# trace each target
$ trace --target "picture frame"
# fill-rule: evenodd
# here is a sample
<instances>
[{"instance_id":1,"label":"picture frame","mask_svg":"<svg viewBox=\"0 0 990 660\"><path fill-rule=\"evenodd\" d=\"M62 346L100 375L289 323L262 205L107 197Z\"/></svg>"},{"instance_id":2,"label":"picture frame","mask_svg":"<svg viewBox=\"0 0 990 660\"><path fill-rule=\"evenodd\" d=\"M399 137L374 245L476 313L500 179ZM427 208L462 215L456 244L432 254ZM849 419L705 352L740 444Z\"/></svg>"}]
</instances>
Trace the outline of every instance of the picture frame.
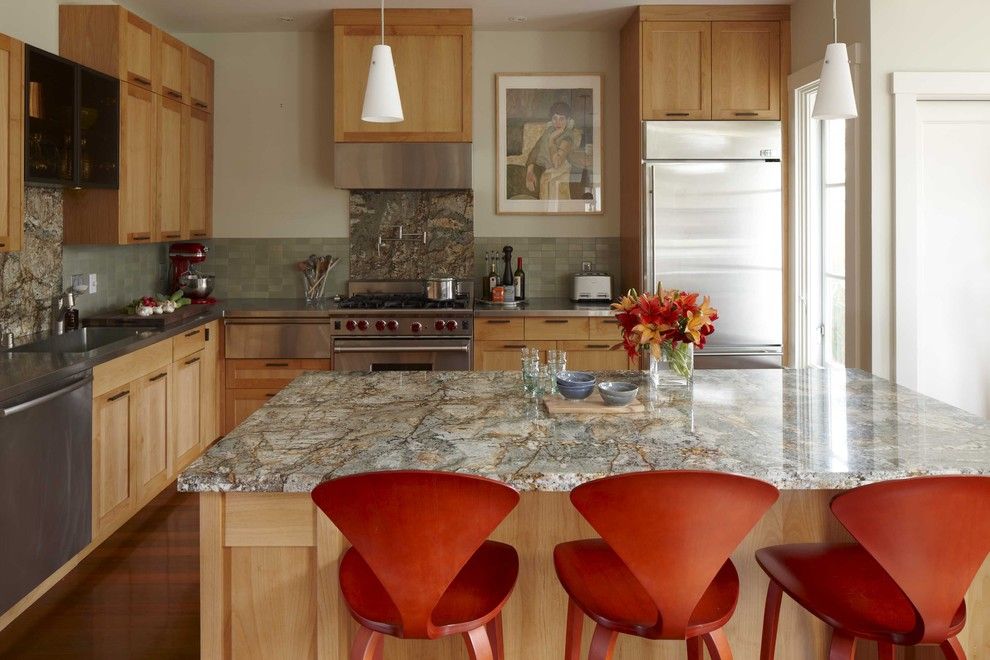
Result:
<instances>
[{"instance_id":1,"label":"picture frame","mask_svg":"<svg viewBox=\"0 0 990 660\"><path fill-rule=\"evenodd\" d=\"M600 73L499 73L495 77L496 121L496 215L556 215L567 216L600 215L604 213L604 75Z\"/></svg>"}]
</instances>

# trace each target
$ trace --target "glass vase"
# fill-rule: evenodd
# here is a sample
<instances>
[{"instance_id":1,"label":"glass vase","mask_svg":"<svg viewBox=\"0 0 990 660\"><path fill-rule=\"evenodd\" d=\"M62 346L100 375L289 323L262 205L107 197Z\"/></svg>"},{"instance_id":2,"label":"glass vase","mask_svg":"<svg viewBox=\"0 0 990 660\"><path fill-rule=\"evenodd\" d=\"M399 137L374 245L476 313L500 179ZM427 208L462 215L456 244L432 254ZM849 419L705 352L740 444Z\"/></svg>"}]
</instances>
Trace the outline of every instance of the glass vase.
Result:
<instances>
[{"instance_id":1,"label":"glass vase","mask_svg":"<svg viewBox=\"0 0 990 660\"><path fill-rule=\"evenodd\" d=\"M650 354L649 376L651 387L656 388L665 382L675 384L691 385L693 381L694 363L694 345L690 343L679 343L675 345L670 342L665 342L661 344L659 357Z\"/></svg>"}]
</instances>

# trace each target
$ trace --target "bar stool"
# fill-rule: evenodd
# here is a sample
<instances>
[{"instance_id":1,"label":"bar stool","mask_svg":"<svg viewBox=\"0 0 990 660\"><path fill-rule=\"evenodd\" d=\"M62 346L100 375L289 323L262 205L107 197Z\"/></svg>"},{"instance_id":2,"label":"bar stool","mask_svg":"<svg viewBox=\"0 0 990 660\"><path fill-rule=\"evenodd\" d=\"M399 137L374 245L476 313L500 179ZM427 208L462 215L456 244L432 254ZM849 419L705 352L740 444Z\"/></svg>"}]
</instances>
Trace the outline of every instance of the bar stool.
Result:
<instances>
[{"instance_id":1,"label":"bar stool","mask_svg":"<svg viewBox=\"0 0 990 660\"><path fill-rule=\"evenodd\" d=\"M559 544L553 552L557 575L569 597L565 654L566 660L579 659L584 614L597 623L589 651L589 660L611 659L619 633L659 640L686 640L689 660L702 660L704 642L713 660L731 660L731 652L723 628L733 614L739 594L738 574L729 556L779 496L776 487L752 478L715 472L665 471L635 473L605 478L576 487L570 494L573 505L602 537Z\"/></svg>"},{"instance_id":2,"label":"bar stool","mask_svg":"<svg viewBox=\"0 0 990 660\"><path fill-rule=\"evenodd\" d=\"M351 648L351 660L381 660L384 634L405 639L431 639L460 634L464 636L471 660L502 660L503 654L501 611L515 585L518 572L518 555L510 545L485 540L518 503L520 494L504 484L483 478L451 473L423 471L393 471L354 475L327 481L313 490L312 499L352 544L340 562L339 579L342 595L359 627Z\"/></svg>"},{"instance_id":3,"label":"bar stool","mask_svg":"<svg viewBox=\"0 0 990 660\"><path fill-rule=\"evenodd\" d=\"M964 596L990 550L990 478L962 476L909 478L863 486L834 497L829 508L858 543L780 545L759 550L755 558L770 578L764 620L761 660L774 659L781 598L785 592L796 602L833 628L829 660L849 660L854 657L856 638L876 641L880 660L894 660L894 645L939 645L947 660L962 660L966 656L956 636L964 626L966 615Z\"/></svg>"}]
</instances>

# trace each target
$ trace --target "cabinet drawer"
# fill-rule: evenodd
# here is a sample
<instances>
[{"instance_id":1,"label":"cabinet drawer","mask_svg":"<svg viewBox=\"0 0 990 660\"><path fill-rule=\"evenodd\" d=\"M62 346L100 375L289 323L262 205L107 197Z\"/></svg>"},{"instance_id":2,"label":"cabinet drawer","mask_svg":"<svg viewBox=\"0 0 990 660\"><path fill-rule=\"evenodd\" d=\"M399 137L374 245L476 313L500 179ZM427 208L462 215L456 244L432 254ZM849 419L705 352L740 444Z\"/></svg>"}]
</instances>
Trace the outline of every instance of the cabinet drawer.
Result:
<instances>
[{"instance_id":1,"label":"cabinet drawer","mask_svg":"<svg viewBox=\"0 0 990 660\"><path fill-rule=\"evenodd\" d=\"M306 371L326 371L331 369L331 360L310 359L276 360L233 359L226 361L226 385L228 389L256 388L281 389L298 376Z\"/></svg>"},{"instance_id":2,"label":"cabinet drawer","mask_svg":"<svg viewBox=\"0 0 990 660\"><path fill-rule=\"evenodd\" d=\"M552 341L476 341L474 345L474 371L517 371L521 369L521 348L533 348L539 350L541 362L546 360L546 350L553 350L557 348L557 343Z\"/></svg>"},{"instance_id":3,"label":"cabinet drawer","mask_svg":"<svg viewBox=\"0 0 990 660\"><path fill-rule=\"evenodd\" d=\"M611 350L617 341L605 341L585 340L583 341L566 341L558 342L557 348L567 352L567 365L569 370L586 371L626 370L631 368L627 355L623 349Z\"/></svg>"},{"instance_id":4,"label":"cabinet drawer","mask_svg":"<svg viewBox=\"0 0 990 660\"><path fill-rule=\"evenodd\" d=\"M165 369L172 361L172 341L165 340L108 362L96 366L93 370L93 396L97 397L111 390L122 386L153 371Z\"/></svg>"},{"instance_id":5,"label":"cabinet drawer","mask_svg":"<svg viewBox=\"0 0 990 660\"><path fill-rule=\"evenodd\" d=\"M525 339L530 340L556 340L587 339L589 335L589 319L585 317L557 317L527 317L525 321Z\"/></svg>"},{"instance_id":6,"label":"cabinet drawer","mask_svg":"<svg viewBox=\"0 0 990 660\"><path fill-rule=\"evenodd\" d=\"M475 320L475 325L474 336L475 340L523 340L525 336L524 329L524 319L520 318L486 318L482 317Z\"/></svg>"},{"instance_id":7,"label":"cabinet drawer","mask_svg":"<svg viewBox=\"0 0 990 660\"><path fill-rule=\"evenodd\" d=\"M589 338L594 341L601 340L615 344L621 340L621 335L619 326L614 316L607 317L593 317L589 319Z\"/></svg>"},{"instance_id":8,"label":"cabinet drawer","mask_svg":"<svg viewBox=\"0 0 990 660\"><path fill-rule=\"evenodd\" d=\"M190 330L173 337L173 360L177 361L204 348L206 344L206 325Z\"/></svg>"}]
</instances>

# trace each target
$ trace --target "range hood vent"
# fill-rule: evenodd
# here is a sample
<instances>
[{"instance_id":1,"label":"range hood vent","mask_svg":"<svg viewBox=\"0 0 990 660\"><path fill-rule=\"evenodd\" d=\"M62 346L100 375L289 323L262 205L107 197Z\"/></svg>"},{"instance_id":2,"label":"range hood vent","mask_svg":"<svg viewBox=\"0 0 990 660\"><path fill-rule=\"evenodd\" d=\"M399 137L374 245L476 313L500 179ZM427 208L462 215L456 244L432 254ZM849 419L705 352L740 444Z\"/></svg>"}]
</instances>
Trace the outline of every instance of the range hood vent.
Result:
<instances>
[{"instance_id":1,"label":"range hood vent","mask_svg":"<svg viewBox=\"0 0 990 660\"><path fill-rule=\"evenodd\" d=\"M471 143L334 143L334 183L337 188L352 190L371 189L393 190L413 189L417 190L444 189L459 190L472 188L472 166Z\"/></svg>"}]
</instances>

